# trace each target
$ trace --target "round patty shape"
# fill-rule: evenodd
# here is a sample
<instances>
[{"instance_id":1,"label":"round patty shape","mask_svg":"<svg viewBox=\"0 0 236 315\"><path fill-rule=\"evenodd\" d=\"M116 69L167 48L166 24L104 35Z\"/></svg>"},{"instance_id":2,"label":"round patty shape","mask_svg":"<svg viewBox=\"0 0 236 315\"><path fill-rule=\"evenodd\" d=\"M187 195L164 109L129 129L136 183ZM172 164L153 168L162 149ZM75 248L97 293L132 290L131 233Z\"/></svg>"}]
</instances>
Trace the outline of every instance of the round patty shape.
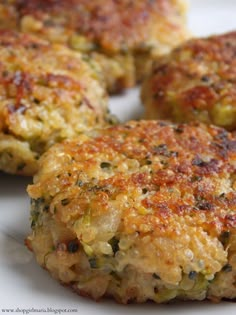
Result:
<instances>
[{"instance_id":1,"label":"round patty shape","mask_svg":"<svg viewBox=\"0 0 236 315\"><path fill-rule=\"evenodd\" d=\"M34 253L39 264L50 272L52 276L71 287L80 294L98 299L104 296L111 296L124 304L130 301L143 302L149 299L159 303L175 299L194 300L230 298L236 298L236 162L236 138L224 130L213 126L199 125L176 125L159 121L140 121L91 132L81 136L76 140L69 140L52 147L40 160L40 169L34 180L34 184L28 187L28 192L32 200L32 233L25 242Z\"/></svg>"},{"instance_id":2,"label":"round patty shape","mask_svg":"<svg viewBox=\"0 0 236 315\"><path fill-rule=\"evenodd\" d=\"M147 78L143 85L142 92L142 99L146 107L146 118L151 119L169 119L178 122L186 122L196 120L209 124L212 123L230 130L236 129L236 32L199 39L192 39L173 51L168 55L156 61L153 66L151 74Z\"/></svg>"},{"instance_id":3,"label":"round patty shape","mask_svg":"<svg viewBox=\"0 0 236 315\"><path fill-rule=\"evenodd\" d=\"M145 75L153 56L167 52L188 37L185 24L185 0L122 0L118 1L110 0L61 0L57 1L53 0L48 1L34 0L9 0L4 2L0 8L0 25L4 27L13 27L27 33L32 33L56 43L66 43L72 48L89 54L102 65L108 88L110 92L118 92L124 88L132 86Z\"/></svg>"},{"instance_id":4,"label":"round patty shape","mask_svg":"<svg viewBox=\"0 0 236 315\"><path fill-rule=\"evenodd\" d=\"M110 118L107 111L107 95L100 79L100 71L96 64L88 60L83 60L80 54L58 44L52 45L45 41L31 36L8 31L0 31L0 152L0 170L14 174L31 175L37 171L39 156L53 144L62 140L73 137L90 128L103 126L107 125Z\"/></svg>"}]
</instances>

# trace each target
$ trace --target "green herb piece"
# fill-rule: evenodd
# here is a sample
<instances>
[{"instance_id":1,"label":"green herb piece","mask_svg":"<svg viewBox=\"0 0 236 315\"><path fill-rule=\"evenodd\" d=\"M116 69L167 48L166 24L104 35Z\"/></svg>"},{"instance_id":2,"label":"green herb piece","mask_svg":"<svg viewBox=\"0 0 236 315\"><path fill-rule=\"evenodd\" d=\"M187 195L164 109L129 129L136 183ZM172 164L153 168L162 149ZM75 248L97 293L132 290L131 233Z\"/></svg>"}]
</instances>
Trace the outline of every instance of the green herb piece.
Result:
<instances>
[{"instance_id":1,"label":"green herb piece","mask_svg":"<svg viewBox=\"0 0 236 315\"><path fill-rule=\"evenodd\" d=\"M145 194L149 191L148 190L147 188L143 188L142 191L143 194Z\"/></svg>"},{"instance_id":2,"label":"green herb piece","mask_svg":"<svg viewBox=\"0 0 236 315\"><path fill-rule=\"evenodd\" d=\"M40 214L39 211L37 211L33 210L32 212L31 210L31 228L33 229L35 227L38 220L39 214Z\"/></svg>"},{"instance_id":3,"label":"green herb piece","mask_svg":"<svg viewBox=\"0 0 236 315\"><path fill-rule=\"evenodd\" d=\"M195 209L197 210L210 211L214 210L214 208L213 204L205 200L198 200L195 205Z\"/></svg>"},{"instance_id":4,"label":"green herb piece","mask_svg":"<svg viewBox=\"0 0 236 315\"><path fill-rule=\"evenodd\" d=\"M112 270L110 274L115 280L120 281L121 279L119 275L117 275L117 273L113 271Z\"/></svg>"},{"instance_id":5,"label":"green herb piece","mask_svg":"<svg viewBox=\"0 0 236 315\"><path fill-rule=\"evenodd\" d=\"M175 132L180 134L184 132L183 127L180 125L174 128L174 130Z\"/></svg>"},{"instance_id":6,"label":"green herb piece","mask_svg":"<svg viewBox=\"0 0 236 315\"><path fill-rule=\"evenodd\" d=\"M50 205L45 205L43 209L44 212L48 212L50 207L48 206Z\"/></svg>"},{"instance_id":7,"label":"green herb piece","mask_svg":"<svg viewBox=\"0 0 236 315\"><path fill-rule=\"evenodd\" d=\"M82 187L84 185L83 181L79 180L77 180L76 185L80 187Z\"/></svg>"},{"instance_id":8,"label":"green herb piece","mask_svg":"<svg viewBox=\"0 0 236 315\"><path fill-rule=\"evenodd\" d=\"M155 273L152 274L152 275L154 279L160 280L161 279L159 275Z\"/></svg>"},{"instance_id":9,"label":"green herb piece","mask_svg":"<svg viewBox=\"0 0 236 315\"><path fill-rule=\"evenodd\" d=\"M195 271L190 271L188 275L188 278L191 280L195 280L197 276L197 272Z\"/></svg>"},{"instance_id":10,"label":"green herb piece","mask_svg":"<svg viewBox=\"0 0 236 315\"><path fill-rule=\"evenodd\" d=\"M202 180L202 177L201 176L193 175L191 179L191 182L197 182Z\"/></svg>"},{"instance_id":11,"label":"green herb piece","mask_svg":"<svg viewBox=\"0 0 236 315\"><path fill-rule=\"evenodd\" d=\"M226 194L225 193L221 193L219 196L220 199L225 199Z\"/></svg>"},{"instance_id":12,"label":"green herb piece","mask_svg":"<svg viewBox=\"0 0 236 315\"><path fill-rule=\"evenodd\" d=\"M32 211L31 213L37 212L38 213L42 210L44 210L45 204L44 206L45 200L43 197L41 197L36 199L31 199L31 205Z\"/></svg>"},{"instance_id":13,"label":"green herb piece","mask_svg":"<svg viewBox=\"0 0 236 315\"><path fill-rule=\"evenodd\" d=\"M27 164L23 162L21 163L17 166L17 171L19 171L23 170L26 165Z\"/></svg>"},{"instance_id":14,"label":"green herb piece","mask_svg":"<svg viewBox=\"0 0 236 315\"><path fill-rule=\"evenodd\" d=\"M100 165L100 166L102 169L106 168L110 168L111 166L112 165L108 162L102 162Z\"/></svg>"},{"instance_id":15,"label":"green herb piece","mask_svg":"<svg viewBox=\"0 0 236 315\"><path fill-rule=\"evenodd\" d=\"M67 199L62 199L61 201L61 205L65 206L69 204L70 202L70 200L66 198Z\"/></svg>"},{"instance_id":16,"label":"green herb piece","mask_svg":"<svg viewBox=\"0 0 236 315\"><path fill-rule=\"evenodd\" d=\"M33 99L33 100L35 104L40 104L40 100L36 98Z\"/></svg>"},{"instance_id":17,"label":"green herb piece","mask_svg":"<svg viewBox=\"0 0 236 315\"><path fill-rule=\"evenodd\" d=\"M76 253L79 249L79 244L77 239L75 240L73 240L68 243L67 248L68 252L72 253Z\"/></svg>"},{"instance_id":18,"label":"green herb piece","mask_svg":"<svg viewBox=\"0 0 236 315\"><path fill-rule=\"evenodd\" d=\"M93 258L89 258L89 263L91 268L94 269L98 268L97 261L95 257L91 257Z\"/></svg>"},{"instance_id":19,"label":"green herb piece","mask_svg":"<svg viewBox=\"0 0 236 315\"><path fill-rule=\"evenodd\" d=\"M223 231L220 236L219 238L220 242L224 245L222 246L226 246L228 244L229 240L231 234L230 231Z\"/></svg>"},{"instance_id":20,"label":"green herb piece","mask_svg":"<svg viewBox=\"0 0 236 315\"><path fill-rule=\"evenodd\" d=\"M225 272L231 272L232 270L232 266L229 264L227 264L223 266L222 271Z\"/></svg>"},{"instance_id":21,"label":"green herb piece","mask_svg":"<svg viewBox=\"0 0 236 315\"><path fill-rule=\"evenodd\" d=\"M116 237L112 237L114 238L110 239L109 244L111 245L114 255L118 250L119 252L119 241Z\"/></svg>"}]
</instances>

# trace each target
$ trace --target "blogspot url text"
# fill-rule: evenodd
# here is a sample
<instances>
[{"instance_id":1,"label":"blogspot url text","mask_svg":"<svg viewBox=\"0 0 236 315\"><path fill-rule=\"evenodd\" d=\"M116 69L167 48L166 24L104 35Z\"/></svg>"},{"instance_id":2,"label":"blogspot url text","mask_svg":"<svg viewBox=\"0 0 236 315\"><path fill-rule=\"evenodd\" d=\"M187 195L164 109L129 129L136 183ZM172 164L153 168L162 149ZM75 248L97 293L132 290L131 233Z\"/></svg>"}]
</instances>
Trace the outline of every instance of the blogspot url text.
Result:
<instances>
[{"instance_id":1,"label":"blogspot url text","mask_svg":"<svg viewBox=\"0 0 236 315\"><path fill-rule=\"evenodd\" d=\"M71 314L75 313L79 313L78 310L79 309L72 309L54 308L50 307L44 308L33 308L35 307L29 308L19 308L19 307L14 309L10 308L5 308L1 309L3 315L4 314L11 314L9 313L16 314L14 313L28 315L28 314L43 313L59 314L71 313Z\"/></svg>"}]
</instances>

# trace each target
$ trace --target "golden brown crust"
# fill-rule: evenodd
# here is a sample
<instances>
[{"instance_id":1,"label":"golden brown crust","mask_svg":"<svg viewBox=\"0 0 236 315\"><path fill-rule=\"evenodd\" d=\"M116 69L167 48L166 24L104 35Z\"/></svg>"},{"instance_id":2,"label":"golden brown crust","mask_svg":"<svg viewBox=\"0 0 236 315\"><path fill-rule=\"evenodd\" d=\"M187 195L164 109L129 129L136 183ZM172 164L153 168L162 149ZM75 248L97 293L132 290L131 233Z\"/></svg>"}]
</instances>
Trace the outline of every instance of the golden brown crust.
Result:
<instances>
[{"instance_id":1,"label":"golden brown crust","mask_svg":"<svg viewBox=\"0 0 236 315\"><path fill-rule=\"evenodd\" d=\"M165 232L172 227L166 223L171 216L187 217L191 215L194 225L203 224L201 217L203 211L205 219L204 225L206 230L213 234L219 234L225 229L236 228L236 215L234 211L236 203L235 183L234 181L236 149L236 139L223 130L212 127L181 125L177 126L165 123L151 121L147 122L143 121L139 123L133 122L124 125L112 127L100 132L96 136L84 141L81 145L77 145L77 141L68 141L54 148L46 154L41 162L43 169L43 176L46 180L32 187L31 192L35 189L39 189L39 194L44 195L44 187L50 187L57 183L56 177L51 178L51 174L45 172L44 163L57 152L62 150L65 155L73 159L59 169L60 175L63 180L58 184L63 191L65 187L70 187L72 195L70 199L80 191L85 191L80 195L84 203L80 201L80 207L76 209L74 215L79 217L85 213L90 195L96 198L96 215L100 215L109 210L108 203L110 198L115 198L118 193L127 194L129 190L145 188L149 191L156 191L155 195L142 199L142 204L146 209L150 207L154 210L153 216L138 215L138 209L132 207L123 213L123 219L122 232L127 233L138 231L143 232L143 225L147 224L149 231L156 231L159 226L159 232ZM86 173L91 169L97 168L102 177L104 172L101 168L98 160L99 156L106 156L106 161L115 174L106 179L97 177L97 183L98 189L95 195L92 189L88 191L89 183L81 187L73 185L75 178L66 174L71 173L76 164L76 174ZM122 172L116 172L116 163L111 163L115 158L119 161L129 159L136 160L141 164L147 164L145 172L139 172L128 175ZM60 220L70 220L71 216L67 218L67 207L59 207L56 217ZM223 196L218 192L224 189L221 181L227 180L232 181L229 192ZM185 203L182 194L191 196ZM170 192L170 187L174 187L175 192ZM111 190L106 190L105 187L111 187Z\"/></svg>"},{"instance_id":2,"label":"golden brown crust","mask_svg":"<svg viewBox=\"0 0 236 315\"><path fill-rule=\"evenodd\" d=\"M91 54L103 67L107 83L111 92L135 85L136 81L142 79L153 57L164 53L184 40L189 36L185 26L185 0L156 0L152 1L142 0L134 1L123 0L119 1L105 0L88 1L84 0L56 1L30 1L16 0L7 2L1 6L8 7L9 13L2 16L0 10L0 21L6 19L6 26L16 28L27 33L34 33L38 36L53 42L67 44L74 49ZM15 24L9 25L7 16L11 16L15 9Z\"/></svg>"},{"instance_id":3,"label":"golden brown crust","mask_svg":"<svg viewBox=\"0 0 236 315\"><path fill-rule=\"evenodd\" d=\"M146 116L150 119L160 118L163 119L170 119L179 122L198 120L208 123L213 123L231 130L236 129L236 85L235 81L236 67L236 32L232 32L227 34L200 39L194 39L187 42L162 59L157 60L153 66L152 72L144 84L142 94L143 101L146 107Z\"/></svg>"},{"instance_id":4,"label":"golden brown crust","mask_svg":"<svg viewBox=\"0 0 236 315\"><path fill-rule=\"evenodd\" d=\"M236 137L220 128L198 124L184 125L176 125L161 121L142 121L128 123L102 130L93 131L78 138L53 146L40 160L40 170L34 180L34 184L28 187L29 194L32 199L32 213L33 231L29 240L37 259L55 278L72 285L75 290L96 300L104 296L111 295L123 303L133 300L140 302L151 299L159 303L173 299L235 298L236 290L234 283L236 272L235 258L236 240L236 163ZM70 249L76 249L72 256ZM220 281L223 276L228 280Z\"/></svg>"},{"instance_id":5,"label":"golden brown crust","mask_svg":"<svg viewBox=\"0 0 236 315\"><path fill-rule=\"evenodd\" d=\"M94 62L84 60L80 54L60 45L54 45L26 34L21 34L11 31L0 31L0 89L1 93L0 108L0 169L13 173L32 175L35 171L38 156L54 143L69 137L73 137L94 126L105 126L108 122L109 116L107 112L107 97L101 81L100 70ZM30 165L29 169L25 169Z\"/></svg>"},{"instance_id":6,"label":"golden brown crust","mask_svg":"<svg viewBox=\"0 0 236 315\"><path fill-rule=\"evenodd\" d=\"M47 25L54 23L66 28L69 35L75 31L82 33L92 41L96 43L103 49L108 52L113 52L130 50L142 50L146 48L142 46L149 40L150 28L155 28L154 23L155 19L161 19L165 22L164 26L173 32L178 32L182 26L175 23L172 18L180 14L178 5L176 0L167 1L165 0L152 1L134 0L125 0L119 1L103 0L95 1L77 0L43 1L18 0L17 7L21 16L29 15L34 16L39 20L43 21L46 34Z\"/></svg>"}]
</instances>

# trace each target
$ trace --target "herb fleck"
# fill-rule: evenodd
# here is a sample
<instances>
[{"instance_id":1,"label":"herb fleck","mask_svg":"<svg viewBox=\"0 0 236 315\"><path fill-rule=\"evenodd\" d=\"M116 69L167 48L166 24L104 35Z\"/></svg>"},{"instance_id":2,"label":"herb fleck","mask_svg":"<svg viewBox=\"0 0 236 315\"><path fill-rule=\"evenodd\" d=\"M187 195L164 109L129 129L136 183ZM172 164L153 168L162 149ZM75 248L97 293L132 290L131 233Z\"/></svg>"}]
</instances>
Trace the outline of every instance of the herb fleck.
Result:
<instances>
[{"instance_id":1,"label":"herb fleck","mask_svg":"<svg viewBox=\"0 0 236 315\"><path fill-rule=\"evenodd\" d=\"M227 264L223 266L222 271L225 272L231 272L232 270L232 266L229 264Z\"/></svg>"},{"instance_id":2,"label":"herb fleck","mask_svg":"<svg viewBox=\"0 0 236 315\"><path fill-rule=\"evenodd\" d=\"M209 211L214 210L214 208L213 204L209 203L211 202L204 201L200 201L196 203L196 208L199 210L204 210L208 211L209 209Z\"/></svg>"},{"instance_id":3,"label":"herb fleck","mask_svg":"<svg viewBox=\"0 0 236 315\"><path fill-rule=\"evenodd\" d=\"M197 276L197 272L195 271L190 271L188 275L188 278L191 280L195 280Z\"/></svg>"},{"instance_id":4,"label":"herb fleck","mask_svg":"<svg viewBox=\"0 0 236 315\"><path fill-rule=\"evenodd\" d=\"M207 76L205 75L201 77L201 81L204 82L209 82L210 78Z\"/></svg>"},{"instance_id":5,"label":"herb fleck","mask_svg":"<svg viewBox=\"0 0 236 315\"><path fill-rule=\"evenodd\" d=\"M155 273L152 274L152 275L154 279L160 280L161 279L159 275Z\"/></svg>"},{"instance_id":6,"label":"herb fleck","mask_svg":"<svg viewBox=\"0 0 236 315\"><path fill-rule=\"evenodd\" d=\"M62 199L61 201L61 205L65 206L69 204L70 202L70 200L66 198L67 199Z\"/></svg>"},{"instance_id":7,"label":"herb fleck","mask_svg":"<svg viewBox=\"0 0 236 315\"><path fill-rule=\"evenodd\" d=\"M77 239L75 240L73 240L68 243L67 248L68 252L73 253L77 252L79 248L79 244Z\"/></svg>"},{"instance_id":8,"label":"herb fleck","mask_svg":"<svg viewBox=\"0 0 236 315\"><path fill-rule=\"evenodd\" d=\"M35 104L40 104L40 100L36 98L33 99L35 100L33 100Z\"/></svg>"},{"instance_id":9,"label":"herb fleck","mask_svg":"<svg viewBox=\"0 0 236 315\"><path fill-rule=\"evenodd\" d=\"M95 257L89 259L89 263L91 268L94 269L98 268L97 261Z\"/></svg>"},{"instance_id":10,"label":"herb fleck","mask_svg":"<svg viewBox=\"0 0 236 315\"><path fill-rule=\"evenodd\" d=\"M110 168L111 166L112 165L108 162L102 162L100 165L100 166L102 169L106 168Z\"/></svg>"},{"instance_id":11,"label":"herb fleck","mask_svg":"<svg viewBox=\"0 0 236 315\"><path fill-rule=\"evenodd\" d=\"M224 245L222 246L226 246L228 244L229 240L231 234L230 231L223 231L220 236L219 238L220 242Z\"/></svg>"},{"instance_id":12,"label":"herb fleck","mask_svg":"<svg viewBox=\"0 0 236 315\"><path fill-rule=\"evenodd\" d=\"M31 228L33 229L35 227L39 217L39 213L40 215L39 211L33 211L35 210L31 211Z\"/></svg>"},{"instance_id":13,"label":"herb fleck","mask_svg":"<svg viewBox=\"0 0 236 315\"><path fill-rule=\"evenodd\" d=\"M109 242L109 244L111 245L114 255L119 249L119 240L117 238L113 237Z\"/></svg>"},{"instance_id":14,"label":"herb fleck","mask_svg":"<svg viewBox=\"0 0 236 315\"><path fill-rule=\"evenodd\" d=\"M193 175L191 179L192 184L193 182L197 182L202 180L202 177L201 176Z\"/></svg>"},{"instance_id":15,"label":"herb fleck","mask_svg":"<svg viewBox=\"0 0 236 315\"><path fill-rule=\"evenodd\" d=\"M175 127L174 130L175 132L180 134L184 132L183 127L179 126Z\"/></svg>"},{"instance_id":16,"label":"herb fleck","mask_svg":"<svg viewBox=\"0 0 236 315\"><path fill-rule=\"evenodd\" d=\"M80 187L82 187L84 184L82 180L77 180L76 185Z\"/></svg>"},{"instance_id":17,"label":"herb fleck","mask_svg":"<svg viewBox=\"0 0 236 315\"><path fill-rule=\"evenodd\" d=\"M45 201L46 200L42 197L35 199L31 199L31 205L33 210L38 211L41 209Z\"/></svg>"},{"instance_id":18,"label":"herb fleck","mask_svg":"<svg viewBox=\"0 0 236 315\"><path fill-rule=\"evenodd\" d=\"M45 205L43 209L44 212L48 212L49 210L49 205Z\"/></svg>"},{"instance_id":19,"label":"herb fleck","mask_svg":"<svg viewBox=\"0 0 236 315\"><path fill-rule=\"evenodd\" d=\"M192 161L192 165L195 166L203 167L206 166L207 163L202 160L199 156L196 156Z\"/></svg>"},{"instance_id":20,"label":"herb fleck","mask_svg":"<svg viewBox=\"0 0 236 315\"><path fill-rule=\"evenodd\" d=\"M142 191L143 194L145 194L149 191L148 190L147 188L143 188Z\"/></svg>"},{"instance_id":21,"label":"herb fleck","mask_svg":"<svg viewBox=\"0 0 236 315\"><path fill-rule=\"evenodd\" d=\"M23 170L26 165L23 161L22 163L20 163L17 167L17 171L19 171Z\"/></svg>"}]
</instances>

